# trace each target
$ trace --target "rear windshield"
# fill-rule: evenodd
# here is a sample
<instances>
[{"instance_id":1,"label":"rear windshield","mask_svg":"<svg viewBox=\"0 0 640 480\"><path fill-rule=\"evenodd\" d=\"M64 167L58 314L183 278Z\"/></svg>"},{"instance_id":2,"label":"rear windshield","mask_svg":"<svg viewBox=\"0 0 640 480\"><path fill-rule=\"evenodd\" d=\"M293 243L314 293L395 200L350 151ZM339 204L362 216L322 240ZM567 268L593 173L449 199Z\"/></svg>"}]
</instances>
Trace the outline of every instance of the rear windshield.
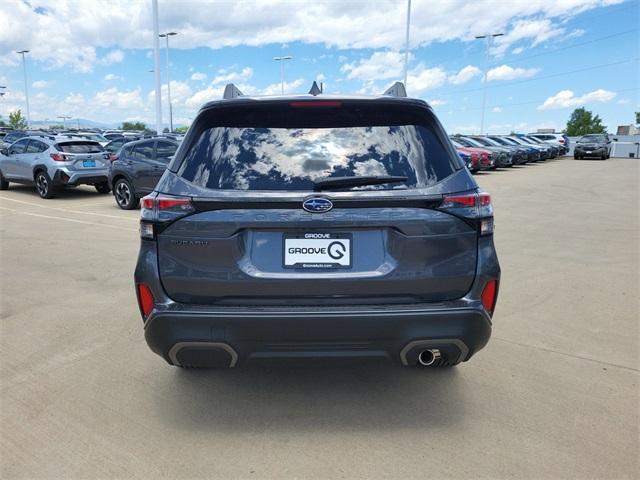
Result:
<instances>
[{"instance_id":1,"label":"rear windshield","mask_svg":"<svg viewBox=\"0 0 640 480\"><path fill-rule=\"evenodd\" d=\"M257 114L250 117L252 125L247 125L246 113L233 126L233 119L226 118L227 125L218 125L203 129L189 150L177 173L187 180L199 186L211 189L255 190L312 190L314 181L326 178L361 176L403 176L408 178L404 182L354 188L363 189L404 189L430 186L452 174L456 167L441 139L436 133L436 127L425 112L420 115L383 112L372 114L364 109L329 109L306 109L302 112L281 111L266 115Z\"/></svg>"},{"instance_id":2,"label":"rear windshield","mask_svg":"<svg viewBox=\"0 0 640 480\"><path fill-rule=\"evenodd\" d=\"M593 142L606 142L608 138L604 135L586 135L582 137L577 141L584 143Z\"/></svg>"},{"instance_id":3,"label":"rear windshield","mask_svg":"<svg viewBox=\"0 0 640 480\"><path fill-rule=\"evenodd\" d=\"M103 147L99 143L88 141L74 141L72 142L68 142L58 143L56 147L58 151L66 153L79 154L84 154L97 153L105 151Z\"/></svg>"}]
</instances>

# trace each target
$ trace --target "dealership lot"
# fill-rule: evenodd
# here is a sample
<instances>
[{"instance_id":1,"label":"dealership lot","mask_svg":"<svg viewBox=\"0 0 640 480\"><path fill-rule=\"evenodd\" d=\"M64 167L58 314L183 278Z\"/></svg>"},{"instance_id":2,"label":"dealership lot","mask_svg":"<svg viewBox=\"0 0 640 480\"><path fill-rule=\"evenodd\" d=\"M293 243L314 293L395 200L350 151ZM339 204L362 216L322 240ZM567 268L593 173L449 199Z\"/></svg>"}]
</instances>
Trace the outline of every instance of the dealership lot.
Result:
<instances>
[{"instance_id":1,"label":"dealership lot","mask_svg":"<svg viewBox=\"0 0 640 480\"><path fill-rule=\"evenodd\" d=\"M138 249L137 211L119 211L110 195L99 195L89 186L63 192L55 200L43 201L29 187L14 186L0 194L1 326L0 414L2 478L69 477L351 478L356 477L416 478L437 477L638 478L638 461L638 159L578 160L566 158L476 175L477 182L492 194L496 212L496 242L503 273L492 339L487 347L469 362L449 371L360 366L315 369L300 366L212 371L180 370L169 366L146 348L131 279Z\"/></svg>"}]
</instances>

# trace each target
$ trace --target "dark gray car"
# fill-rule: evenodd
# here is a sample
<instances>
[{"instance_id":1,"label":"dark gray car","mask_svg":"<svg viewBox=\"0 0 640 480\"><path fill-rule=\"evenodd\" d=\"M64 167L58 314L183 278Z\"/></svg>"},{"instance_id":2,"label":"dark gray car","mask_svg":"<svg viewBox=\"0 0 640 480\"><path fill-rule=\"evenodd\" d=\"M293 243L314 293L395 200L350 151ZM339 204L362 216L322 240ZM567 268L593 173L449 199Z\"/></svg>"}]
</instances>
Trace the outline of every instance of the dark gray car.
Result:
<instances>
[{"instance_id":1,"label":"dark gray car","mask_svg":"<svg viewBox=\"0 0 640 480\"><path fill-rule=\"evenodd\" d=\"M606 134L588 134L590 135L585 135L578 139L574 148L574 159L581 159L587 157L592 157L599 158L603 160L610 158L611 144L610 137Z\"/></svg>"},{"instance_id":2,"label":"dark gray car","mask_svg":"<svg viewBox=\"0 0 640 480\"><path fill-rule=\"evenodd\" d=\"M481 190L460 159L431 108L422 100L404 98L401 83L379 96L344 96L306 95L253 98L244 96L233 86L228 86L223 100L208 103L199 111L178 151L153 192L142 200L140 252L135 273L136 291L148 346L171 365L231 367L249 362L279 359L297 360L384 359L404 365L449 366L468 360L488 342L501 273L493 241L493 212L490 196Z\"/></svg>"},{"instance_id":3,"label":"dark gray car","mask_svg":"<svg viewBox=\"0 0 640 480\"><path fill-rule=\"evenodd\" d=\"M120 208L128 210L139 207L139 199L153 191L178 147L178 142L164 138L151 138L132 142L125 143L118 153L109 170L109 183L113 191L115 201Z\"/></svg>"}]
</instances>

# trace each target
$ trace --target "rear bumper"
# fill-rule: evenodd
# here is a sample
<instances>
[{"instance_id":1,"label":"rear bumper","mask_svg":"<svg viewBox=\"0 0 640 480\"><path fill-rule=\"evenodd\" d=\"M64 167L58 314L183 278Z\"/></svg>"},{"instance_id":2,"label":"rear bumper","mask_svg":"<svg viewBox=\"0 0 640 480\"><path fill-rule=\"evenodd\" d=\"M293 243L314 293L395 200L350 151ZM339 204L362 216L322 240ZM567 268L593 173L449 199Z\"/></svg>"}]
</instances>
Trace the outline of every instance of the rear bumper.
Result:
<instances>
[{"instance_id":1,"label":"rear bumper","mask_svg":"<svg viewBox=\"0 0 640 480\"><path fill-rule=\"evenodd\" d=\"M55 174L51 177L55 186L75 186L83 184L98 184L107 183L108 179L108 169L96 169L89 171L80 171L70 170L65 168L56 170Z\"/></svg>"},{"instance_id":2,"label":"rear bumper","mask_svg":"<svg viewBox=\"0 0 640 480\"><path fill-rule=\"evenodd\" d=\"M174 302L165 292L159 277L157 247L154 241L142 240L134 281L145 284L154 296L154 307L144 322L145 338L150 348L172 365L234 366L258 360L291 359L385 359L397 364L411 365L416 363L419 352L427 348L440 348L444 363L465 362L486 345L491 335L492 321L481 302L482 291L489 280L500 280L500 268L492 236L478 238L478 253L475 279L464 297L450 301L401 305L374 305L346 306L318 305L307 307L267 307L263 306L223 307L212 305L196 305Z\"/></svg>"},{"instance_id":3,"label":"rear bumper","mask_svg":"<svg viewBox=\"0 0 640 480\"><path fill-rule=\"evenodd\" d=\"M418 353L428 347L441 349L445 363L454 363L467 360L486 345L491 334L491 320L481 306L458 307L442 305L437 307L416 307L337 310L319 307L307 310L236 311L207 308L192 308L187 311L153 312L145 324L145 338L151 350L164 358L169 364L230 367L256 361L284 359L377 359L405 365L417 364Z\"/></svg>"}]
</instances>

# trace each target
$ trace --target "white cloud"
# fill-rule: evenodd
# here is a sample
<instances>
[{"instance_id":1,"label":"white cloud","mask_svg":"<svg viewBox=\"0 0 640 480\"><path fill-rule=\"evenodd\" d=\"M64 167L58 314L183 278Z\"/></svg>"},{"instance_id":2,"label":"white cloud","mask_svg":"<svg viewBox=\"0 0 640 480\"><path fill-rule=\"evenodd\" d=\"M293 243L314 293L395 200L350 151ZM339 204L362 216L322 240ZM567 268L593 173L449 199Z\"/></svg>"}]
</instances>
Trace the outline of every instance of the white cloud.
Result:
<instances>
[{"instance_id":1,"label":"white cloud","mask_svg":"<svg viewBox=\"0 0 640 480\"><path fill-rule=\"evenodd\" d=\"M615 98L616 94L617 93L603 89L599 89L580 96L575 96L574 92L570 90L562 90L555 95L547 98L542 105L538 106L538 110L545 110L552 109L576 107L595 102L607 102Z\"/></svg>"},{"instance_id":2,"label":"white cloud","mask_svg":"<svg viewBox=\"0 0 640 480\"><path fill-rule=\"evenodd\" d=\"M223 73L221 75L217 75L212 81L212 85L225 84L232 82L234 83L249 80L253 75L253 69L249 67L244 67L241 72L237 72Z\"/></svg>"},{"instance_id":3,"label":"white cloud","mask_svg":"<svg viewBox=\"0 0 640 480\"><path fill-rule=\"evenodd\" d=\"M506 80L511 80L521 78L527 78L535 75L540 70L536 68L519 68L521 67L514 68L508 65L501 65L491 69L487 73L487 81Z\"/></svg>"},{"instance_id":4,"label":"white cloud","mask_svg":"<svg viewBox=\"0 0 640 480\"><path fill-rule=\"evenodd\" d=\"M121 63L124 59L124 51L117 49L109 52L99 61L103 65L110 65L114 63Z\"/></svg>"},{"instance_id":5,"label":"white cloud","mask_svg":"<svg viewBox=\"0 0 640 480\"><path fill-rule=\"evenodd\" d=\"M367 81L374 81L392 78L399 78L402 74L404 66L404 56L402 53L393 51L379 51L374 53L368 58L362 59L357 62L343 64L341 68L342 72L347 74L347 79L355 79Z\"/></svg>"},{"instance_id":6,"label":"white cloud","mask_svg":"<svg viewBox=\"0 0 640 480\"><path fill-rule=\"evenodd\" d=\"M113 87L106 90L97 92L93 98L93 102L97 107L111 109L126 110L140 108L144 105L142 98L141 89L127 90L122 91L115 87Z\"/></svg>"},{"instance_id":7,"label":"white cloud","mask_svg":"<svg viewBox=\"0 0 640 480\"><path fill-rule=\"evenodd\" d=\"M33 81L32 87L36 89L43 89L49 86L49 82L43 80Z\"/></svg>"},{"instance_id":8,"label":"white cloud","mask_svg":"<svg viewBox=\"0 0 640 480\"><path fill-rule=\"evenodd\" d=\"M615 103L622 105L624 105L630 103L630 100L628 99L620 99Z\"/></svg>"},{"instance_id":9,"label":"white cloud","mask_svg":"<svg viewBox=\"0 0 640 480\"><path fill-rule=\"evenodd\" d=\"M501 108L497 106L495 107L493 107L492 110L493 113L498 113L502 112L502 108Z\"/></svg>"},{"instance_id":10,"label":"white cloud","mask_svg":"<svg viewBox=\"0 0 640 480\"><path fill-rule=\"evenodd\" d=\"M290 82L284 82L284 93L286 94L299 93L298 88L305 84L304 79L300 78ZM269 85L260 91L260 94L265 95L281 95L281 83L274 83ZM243 93L247 93L242 88Z\"/></svg>"},{"instance_id":11,"label":"white cloud","mask_svg":"<svg viewBox=\"0 0 640 480\"><path fill-rule=\"evenodd\" d=\"M326 76L322 73L321 73L316 76L316 80L319 82L324 82L326 80Z\"/></svg>"},{"instance_id":12,"label":"white cloud","mask_svg":"<svg viewBox=\"0 0 640 480\"><path fill-rule=\"evenodd\" d=\"M117 80L120 78L119 76L112 73L108 73L110 74L105 75L104 80L107 81L112 81Z\"/></svg>"},{"instance_id":13,"label":"white cloud","mask_svg":"<svg viewBox=\"0 0 640 480\"><path fill-rule=\"evenodd\" d=\"M447 104L447 100L433 99L428 101L429 105L434 106L441 106Z\"/></svg>"},{"instance_id":14,"label":"white cloud","mask_svg":"<svg viewBox=\"0 0 640 480\"><path fill-rule=\"evenodd\" d=\"M204 104L210 101L217 100L221 100L224 90L224 86L214 87L210 86L205 89L196 92L190 97L185 101L185 107L192 109L198 109Z\"/></svg>"},{"instance_id":15,"label":"white cloud","mask_svg":"<svg viewBox=\"0 0 640 480\"><path fill-rule=\"evenodd\" d=\"M427 68L420 64L417 68L409 72L406 86L408 93L412 96L417 96L424 92L424 91L436 88L444 84L447 78L444 70L439 67L431 68Z\"/></svg>"},{"instance_id":16,"label":"white cloud","mask_svg":"<svg viewBox=\"0 0 640 480\"><path fill-rule=\"evenodd\" d=\"M468 65L463 68L457 73L448 77L448 81L453 84L456 85L464 84L476 76L481 75L481 71L477 66Z\"/></svg>"},{"instance_id":17,"label":"white cloud","mask_svg":"<svg viewBox=\"0 0 640 480\"><path fill-rule=\"evenodd\" d=\"M160 25L170 25L182 34L172 38L172 45L180 49L199 47L221 48L225 46L283 44L295 42L324 44L330 47L360 49L364 48L398 50L403 49L405 13L396 0L378 0L373 8L368 0L313 2L303 8L291 8L290 0L226 2L224 15L201 15L202 5L201 0L186 0L179 2L162 2L160 10ZM31 50L30 57L56 68L70 65L75 71L90 72L96 62L121 62L121 54L109 52L101 61L96 56L96 49L148 49L154 44L151 23L151 2L132 2L128 0L111 0L107 9L102 2L79 2L75 0L3 0L0 4L0 65L18 65L19 59L15 51L25 48ZM411 43L414 47L452 40L471 41L478 31L506 31L506 36L496 39L496 51L504 51L516 42L528 40L534 45L568 34L563 22L582 12L622 0L565 0L554 2L535 0L501 2L497 9L493 0L479 0L475 2L415 2L412 9Z\"/></svg>"},{"instance_id":18,"label":"white cloud","mask_svg":"<svg viewBox=\"0 0 640 480\"><path fill-rule=\"evenodd\" d=\"M191 75L191 80L196 81L202 81L206 80L208 74L200 72L196 72Z\"/></svg>"}]
</instances>

